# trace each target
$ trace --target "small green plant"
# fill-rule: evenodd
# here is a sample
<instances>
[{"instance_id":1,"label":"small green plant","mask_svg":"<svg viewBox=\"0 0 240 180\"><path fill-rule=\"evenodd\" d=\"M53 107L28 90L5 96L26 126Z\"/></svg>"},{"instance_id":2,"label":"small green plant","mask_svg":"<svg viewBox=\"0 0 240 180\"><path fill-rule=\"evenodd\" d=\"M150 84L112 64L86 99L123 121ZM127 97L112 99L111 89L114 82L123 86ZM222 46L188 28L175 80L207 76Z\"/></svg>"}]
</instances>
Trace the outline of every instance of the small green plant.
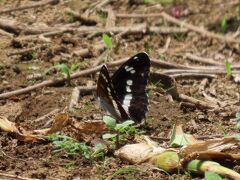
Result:
<instances>
[{"instance_id":1,"label":"small green plant","mask_svg":"<svg viewBox=\"0 0 240 180\"><path fill-rule=\"evenodd\" d=\"M105 45L108 50L112 50L113 44L111 39L107 34L103 34L102 37L102 39Z\"/></svg>"},{"instance_id":2,"label":"small green plant","mask_svg":"<svg viewBox=\"0 0 240 180\"><path fill-rule=\"evenodd\" d=\"M131 167L124 167L120 168L116 171L109 177L106 179L113 180L111 179L115 178L120 175L125 174L131 174L141 171L139 169ZM129 179L131 178L127 178L125 179Z\"/></svg>"},{"instance_id":3,"label":"small green plant","mask_svg":"<svg viewBox=\"0 0 240 180\"><path fill-rule=\"evenodd\" d=\"M240 0L239 0L236 11L237 11L237 15L239 19L240 16Z\"/></svg>"},{"instance_id":4,"label":"small green plant","mask_svg":"<svg viewBox=\"0 0 240 180\"><path fill-rule=\"evenodd\" d=\"M232 73L231 64L228 60L225 60L225 68L227 77L231 77Z\"/></svg>"},{"instance_id":5,"label":"small green plant","mask_svg":"<svg viewBox=\"0 0 240 180\"><path fill-rule=\"evenodd\" d=\"M38 53L34 51L31 53L32 59L37 59L38 54L36 54Z\"/></svg>"},{"instance_id":6,"label":"small green plant","mask_svg":"<svg viewBox=\"0 0 240 180\"><path fill-rule=\"evenodd\" d=\"M43 137L46 139L50 141L52 141L53 144L55 149L54 152L57 152L64 151L70 156L74 156L78 154L82 154L86 159L93 159L104 156L103 147L99 145L96 148L95 146L95 151L92 152L90 147L89 147L84 143L80 143L78 142L74 139L70 137L55 133L57 134L51 134Z\"/></svg>"},{"instance_id":7,"label":"small green plant","mask_svg":"<svg viewBox=\"0 0 240 180\"><path fill-rule=\"evenodd\" d=\"M227 27L227 22L226 17L223 17L220 23L220 30L222 33L226 33Z\"/></svg>"},{"instance_id":8,"label":"small green plant","mask_svg":"<svg viewBox=\"0 0 240 180\"><path fill-rule=\"evenodd\" d=\"M236 113L236 119L237 125L236 126L239 130L240 128L240 112Z\"/></svg>"},{"instance_id":9,"label":"small green plant","mask_svg":"<svg viewBox=\"0 0 240 180\"><path fill-rule=\"evenodd\" d=\"M99 143L95 145L94 151L91 155L91 157L95 159L98 158L104 158L104 154L105 156L104 151L104 146L100 143Z\"/></svg>"},{"instance_id":10,"label":"small green plant","mask_svg":"<svg viewBox=\"0 0 240 180\"><path fill-rule=\"evenodd\" d=\"M173 33L174 38L175 38L179 41L184 41L186 39L187 35L186 33Z\"/></svg>"},{"instance_id":11,"label":"small green plant","mask_svg":"<svg viewBox=\"0 0 240 180\"><path fill-rule=\"evenodd\" d=\"M205 175L205 179L208 180L222 180L221 176L220 176L217 174L213 172L207 171L206 171L204 175Z\"/></svg>"},{"instance_id":12,"label":"small green plant","mask_svg":"<svg viewBox=\"0 0 240 180\"><path fill-rule=\"evenodd\" d=\"M63 15L66 19L67 22L72 23L76 21L76 19L72 13L70 12L64 12L64 15Z\"/></svg>"},{"instance_id":13,"label":"small green plant","mask_svg":"<svg viewBox=\"0 0 240 180\"><path fill-rule=\"evenodd\" d=\"M144 49L147 54L150 54L151 50L152 50L148 42L145 42L144 45Z\"/></svg>"},{"instance_id":14,"label":"small green plant","mask_svg":"<svg viewBox=\"0 0 240 180\"><path fill-rule=\"evenodd\" d=\"M140 132L137 129L131 125L135 124L134 123L134 121L130 120L125 121L125 122L117 124L115 119L109 116L105 116L104 115L103 120L107 127L110 131L110 133L103 134L102 138L105 139L107 139L117 144L115 145L118 146L120 142L125 141L129 136L134 135Z\"/></svg>"},{"instance_id":15,"label":"small green plant","mask_svg":"<svg viewBox=\"0 0 240 180\"><path fill-rule=\"evenodd\" d=\"M61 72L67 79L68 84L70 85L71 77L71 73L77 70L79 66L79 64L73 64L70 66L66 65L68 64L63 63L61 64L57 64L50 68L50 70L49 68L47 72L53 69L57 69L57 70L61 71Z\"/></svg>"},{"instance_id":16,"label":"small green plant","mask_svg":"<svg viewBox=\"0 0 240 180\"><path fill-rule=\"evenodd\" d=\"M161 54L159 54L159 60L162 61L166 61L167 60L166 56L165 56Z\"/></svg>"}]
</instances>

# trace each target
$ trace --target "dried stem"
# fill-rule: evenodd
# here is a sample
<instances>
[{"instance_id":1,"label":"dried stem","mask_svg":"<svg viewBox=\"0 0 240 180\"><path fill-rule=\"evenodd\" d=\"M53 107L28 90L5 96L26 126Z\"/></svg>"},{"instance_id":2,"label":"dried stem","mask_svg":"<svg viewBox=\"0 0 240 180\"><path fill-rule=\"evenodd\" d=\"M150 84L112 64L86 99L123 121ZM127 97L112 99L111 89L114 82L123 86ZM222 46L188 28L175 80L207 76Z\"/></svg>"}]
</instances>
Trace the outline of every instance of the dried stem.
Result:
<instances>
[{"instance_id":1,"label":"dried stem","mask_svg":"<svg viewBox=\"0 0 240 180\"><path fill-rule=\"evenodd\" d=\"M161 17L167 21L177 25L181 27L182 28L187 28L187 29L198 33L202 35L210 38L214 38L222 41L232 43L236 43L240 44L240 40L237 39L229 36L226 36L208 31L205 29L201 27L195 26L191 24L185 22L177 19L171 16L164 12L160 12L162 13L150 14L117 14L116 17L123 18L142 18L157 17Z\"/></svg>"},{"instance_id":2,"label":"dried stem","mask_svg":"<svg viewBox=\"0 0 240 180\"><path fill-rule=\"evenodd\" d=\"M0 14L8 13L16 11L24 10L27 9L36 8L50 4L51 5L55 5L59 3L59 0L47 0L43 1L35 3L29 5L29 4L27 5L18 7L11 9L0 10Z\"/></svg>"}]
</instances>

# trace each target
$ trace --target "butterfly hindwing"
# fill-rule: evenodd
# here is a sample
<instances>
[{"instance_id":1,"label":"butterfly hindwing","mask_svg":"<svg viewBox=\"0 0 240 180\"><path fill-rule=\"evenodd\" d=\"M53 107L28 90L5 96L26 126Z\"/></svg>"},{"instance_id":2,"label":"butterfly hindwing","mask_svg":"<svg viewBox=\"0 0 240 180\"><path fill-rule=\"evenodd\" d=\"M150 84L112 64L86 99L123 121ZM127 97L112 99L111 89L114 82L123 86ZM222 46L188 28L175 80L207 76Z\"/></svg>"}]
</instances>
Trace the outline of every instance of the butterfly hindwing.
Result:
<instances>
[{"instance_id":1,"label":"butterfly hindwing","mask_svg":"<svg viewBox=\"0 0 240 180\"><path fill-rule=\"evenodd\" d=\"M146 92L146 88L149 75L150 67L150 60L147 54L145 53L140 53L132 57L121 66L114 74L112 78L113 87L117 93L115 93L123 107L134 121L140 121L144 118L147 111L148 103L148 97Z\"/></svg>"}]
</instances>

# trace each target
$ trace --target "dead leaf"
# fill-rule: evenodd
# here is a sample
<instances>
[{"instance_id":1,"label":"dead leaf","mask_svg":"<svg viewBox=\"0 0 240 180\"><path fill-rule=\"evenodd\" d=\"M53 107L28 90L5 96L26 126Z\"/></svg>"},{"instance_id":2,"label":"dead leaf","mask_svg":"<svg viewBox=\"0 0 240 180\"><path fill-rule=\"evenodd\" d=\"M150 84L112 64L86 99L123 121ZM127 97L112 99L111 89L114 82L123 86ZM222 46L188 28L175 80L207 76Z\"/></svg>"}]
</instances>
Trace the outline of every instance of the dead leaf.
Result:
<instances>
[{"instance_id":1,"label":"dead leaf","mask_svg":"<svg viewBox=\"0 0 240 180\"><path fill-rule=\"evenodd\" d=\"M69 124L71 119L69 118L68 114L58 114L55 118L53 124L50 128L37 130L30 131L26 130L20 126L17 126L16 123L14 123L10 121L5 117L4 116L0 116L0 129L4 131L4 132L8 132L14 135L18 140L25 141L38 141L45 140L40 136L56 132L61 130L66 126Z\"/></svg>"},{"instance_id":2,"label":"dead leaf","mask_svg":"<svg viewBox=\"0 0 240 180\"><path fill-rule=\"evenodd\" d=\"M41 135L51 134L59 131L60 131L65 127L71 122L71 119L68 114L64 113L59 113L61 114L56 115L53 122L52 126L49 128L37 130L32 131L36 134Z\"/></svg>"},{"instance_id":3,"label":"dead leaf","mask_svg":"<svg viewBox=\"0 0 240 180\"><path fill-rule=\"evenodd\" d=\"M146 136L144 136L145 140L145 142L138 143L136 144L132 144L126 145L117 150L114 154L118 157L122 159L126 160L134 164L136 164L144 162L148 160L154 156L164 151L165 151L165 149L161 147L157 147L156 145L157 143L151 140Z\"/></svg>"},{"instance_id":4,"label":"dead leaf","mask_svg":"<svg viewBox=\"0 0 240 180\"><path fill-rule=\"evenodd\" d=\"M104 122L103 121L95 120L95 121L93 120L89 121L79 122L75 120L76 121L73 121L71 125L77 130L80 132L78 133L84 133L89 134L94 133L99 134L104 132L107 128Z\"/></svg>"},{"instance_id":5,"label":"dead leaf","mask_svg":"<svg viewBox=\"0 0 240 180\"><path fill-rule=\"evenodd\" d=\"M196 152L207 151L211 151L220 152L224 150L228 149L235 146L238 146L237 150L238 149L240 148L240 141L233 137L227 137L229 138L225 138L213 140L209 140L190 145L187 146L182 148L180 152L181 152L182 157L184 157L192 153Z\"/></svg>"},{"instance_id":6,"label":"dead leaf","mask_svg":"<svg viewBox=\"0 0 240 180\"><path fill-rule=\"evenodd\" d=\"M4 116L0 116L0 128L2 131L10 133L16 136L17 139L23 141L35 141L42 140L41 138L34 135L30 133L30 132L23 129L22 128L22 132L16 125L16 124L10 121L5 117Z\"/></svg>"},{"instance_id":7,"label":"dead leaf","mask_svg":"<svg viewBox=\"0 0 240 180\"><path fill-rule=\"evenodd\" d=\"M170 146L173 147L180 147L190 144L194 144L202 141L197 140L193 135L187 134L183 132L182 125L180 124L178 125L174 125L171 136L170 142Z\"/></svg>"}]
</instances>

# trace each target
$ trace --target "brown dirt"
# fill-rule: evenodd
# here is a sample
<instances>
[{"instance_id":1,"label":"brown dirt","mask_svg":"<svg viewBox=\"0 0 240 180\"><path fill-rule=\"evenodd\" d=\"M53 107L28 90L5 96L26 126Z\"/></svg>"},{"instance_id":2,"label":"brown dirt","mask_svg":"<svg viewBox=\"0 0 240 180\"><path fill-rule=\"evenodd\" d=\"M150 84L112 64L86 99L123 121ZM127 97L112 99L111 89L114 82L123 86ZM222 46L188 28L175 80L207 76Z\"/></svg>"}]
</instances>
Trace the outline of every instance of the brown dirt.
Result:
<instances>
[{"instance_id":1,"label":"brown dirt","mask_svg":"<svg viewBox=\"0 0 240 180\"><path fill-rule=\"evenodd\" d=\"M47 179L105 179L110 176L121 167L130 166L141 169L140 171L132 174L119 175L115 179L191 179L186 175L172 175L168 176L162 172L154 170L146 165L133 166L110 155L107 156L104 162L100 160L92 162L84 159L81 155L70 157L65 153L54 153L52 143L26 143L18 141L4 132L0 132L0 172L32 178ZM90 48L96 45L102 45L101 35L91 38L74 33L66 33L58 36L51 37L51 41L46 49L20 55L9 56L8 54L14 51L36 46L42 42L28 41L16 42L0 34L0 93L11 91L37 83L47 79L60 77L60 73L55 71L45 75L44 73L55 64L64 62L69 64L80 63L82 70L100 56L101 52L94 50L93 54L88 57L70 56L75 49ZM122 37L119 41L114 40L114 48L110 55L115 60L131 56L139 52L150 49L149 54L151 58L160 58L158 51L164 46L167 38L171 36L171 42L169 48L163 55L167 62L189 65L197 65L183 57L185 53L190 52L205 57L212 57L222 62L226 59L232 60L233 63L238 63L240 59L238 46L223 43L217 40L204 37L192 32L185 34L147 34L129 35ZM153 136L168 137L174 123L179 122L184 124L184 130L188 133L200 136L234 134L239 132L232 120L233 116L224 117L210 111L204 110L181 109L178 101L169 101L169 97L154 90L150 95L150 110L147 117L148 128L146 133ZM73 87L78 85L85 86L89 84L95 84L97 76L89 76L72 81L72 86L63 85L42 88L23 95L15 96L5 100L0 100L0 106L17 103L21 109L10 111L9 120L16 122L29 129L41 129L47 121L35 122L33 120L46 114L55 109L64 109L69 103ZM235 2L229 3L222 0L206 1L198 1L191 0L178 2L189 10L189 14L181 19L198 26L204 26L209 29L219 30L219 20L224 16L228 19L237 18ZM14 19L30 26L36 23L43 23L49 27L53 27L60 24L63 26L72 22L64 12L69 5L63 2L54 6L47 6L14 12L7 14L2 14L1 18ZM220 101L229 103L239 99L239 85L222 75L210 81L205 90ZM92 120L101 119L104 113L97 105L93 94L84 96L80 99L78 116L80 120ZM128 13L150 13L159 12L159 4L135 4L131 5L124 0L111 3L105 6L112 8L115 12ZM206 101L198 89L202 80L183 79L177 81L178 91ZM131 25L146 22L152 25L167 25L159 18L151 18L144 20L140 19L118 18L115 26ZM0 4L1 9L18 7L18 1L10 1L2 0ZM28 80L27 76L34 73L42 73L44 78L40 80ZM81 13L90 7L84 0L80 2L87 6L73 6ZM106 19L98 14L98 26L103 27ZM162 7L168 12L175 5L171 4ZM36 2L29 0L19 1L22 5ZM190 42L197 37L197 41L191 43L189 47L184 48L184 45ZM194 120L198 129L194 128L190 120ZM71 135L71 128L63 131ZM23 37L27 35L19 34L14 37ZM234 167L239 170L239 165ZM238 101L235 105L240 105Z\"/></svg>"}]
</instances>

